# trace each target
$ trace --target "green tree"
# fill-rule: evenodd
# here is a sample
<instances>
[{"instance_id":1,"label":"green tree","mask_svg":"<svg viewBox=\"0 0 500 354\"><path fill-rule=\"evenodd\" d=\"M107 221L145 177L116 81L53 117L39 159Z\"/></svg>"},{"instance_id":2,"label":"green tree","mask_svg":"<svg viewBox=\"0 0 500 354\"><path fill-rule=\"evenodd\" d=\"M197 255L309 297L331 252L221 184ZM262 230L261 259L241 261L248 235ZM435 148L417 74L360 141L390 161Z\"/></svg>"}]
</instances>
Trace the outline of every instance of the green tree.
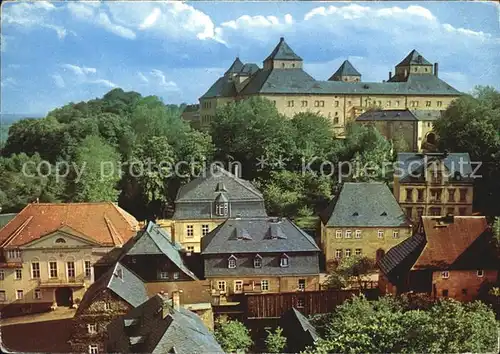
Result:
<instances>
[{"instance_id":1,"label":"green tree","mask_svg":"<svg viewBox=\"0 0 500 354\"><path fill-rule=\"evenodd\" d=\"M330 288L340 289L348 286L355 282L359 288L363 288L363 282L367 275L375 271L375 261L369 257L363 256L355 255L350 257L345 257L340 260L333 271L328 276L326 283L326 285Z\"/></svg>"},{"instance_id":2,"label":"green tree","mask_svg":"<svg viewBox=\"0 0 500 354\"><path fill-rule=\"evenodd\" d=\"M500 245L500 217L495 217L494 220L492 227L493 234L496 240L498 245Z\"/></svg>"},{"instance_id":3,"label":"green tree","mask_svg":"<svg viewBox=\"0 0 500 354\"><path fill-rule=\"evenodd\" d=\"M236 320L230 320L223 316L216 321L215 326L215 336L218 342L222 348L225 352L246 351L254 344L250 336L249 330L244 326L244 324Z\"/></svg>"},{"instance_id":4,"label":"green tree","mask_svg":"<svg viewBox=\"0 0 500 354\"><path fill-rule=\"evenodd\" d=\"M69 193L71 200L81 202L90 202L117 201L117 197L119 192L116 188L121 176L120 162L121 160L119 153L110 145L97 136L87 136L81 143L75 151L74 162L70 180Z\"/></svg>"},{"instance_id":5,"label":"green tree","mask_svg":"<svg viewBox=\"0 0 500 354\"><path fill-rule=\"evenodd\" d=\"M266 339L265 342L268 354L269 353L282 353L286 345L287 341L286 337L282 335L283 329L280 327L278 327L273 331L266 329L266 331L268 334Z\"/></svg>"}]
</instances>

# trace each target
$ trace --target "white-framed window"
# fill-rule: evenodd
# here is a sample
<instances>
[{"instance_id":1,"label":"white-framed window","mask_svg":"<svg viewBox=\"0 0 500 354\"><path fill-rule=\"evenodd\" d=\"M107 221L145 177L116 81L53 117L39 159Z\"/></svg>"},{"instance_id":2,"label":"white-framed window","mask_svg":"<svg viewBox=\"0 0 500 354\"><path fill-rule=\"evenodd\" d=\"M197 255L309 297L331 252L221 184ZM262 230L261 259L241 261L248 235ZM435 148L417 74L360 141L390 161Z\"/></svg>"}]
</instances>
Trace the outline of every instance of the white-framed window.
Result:
<instances>
[{"instance_id":1,"label":"white-framed window","mask_svg":"<svg viewBox=\"0 0 500 354\"><path fill-rule=\"evenodd\" d=\"M0 270L0 281L3 281L5 278L5 274L3 270Z\"/></svg>"},{"instance_id":2,"label":"white-framed window","mask_svg":"<svg viewBox=\"0 0 500 354\"><path fill-rule=\"evenodd\" d=\"M350 257L351 255L351 249L345 249L345 257Z\"/></svg>"},{"instance_id":3,"label":"white-framed window","mask_svg":"<svg viewBox=\"0 0 500 354\"><path fill-rule=\"evenodd\" d=\"M254 258L254 268L261 268L262 266L262 257L258 255L257 254Z\"/></svg>"},{"instance_id":4,"label":"white-framed window","mask_svg":"<svg viewBox=\"0 0 500 354\"><path fill-rule=\"evenodd\" d=\"M232 256L229 257L228 262L228 268L232 269L236 268L236 257L232 255Z\"/></svg>"},{"instance_id":5,"label":"white-framed window","mask_svg":"<svg viewBox=\"0 0 500 354\"><path fill-rule=\"evenodd\" d=\"M243 281L241 280L235 280L234 283L234 291L235 293L239 293L243 292Z\"/></svg>"},{"instance_id":6,"label":"white-framed window","mask_svg":"<svg viewBox=\"0 0 500 354\"><path fill-rule=\"evenodd\" d=\"M342 230L336 230L336 238L338 239L342 238Z\"/></svg>"},{"instance_id":7,"label":"white-framed window","mask_svg":"<svg viewBox=\"0 0 500 354\"><path fill-rule=\"evenodd\" d=\"M160 279L168 279L169 275L168 272L162 271L160 273Z\"/></svg>"},{"instance_id":8,"label":"white-framed window","mask_svg":"<svg viewBox=\"0 0 500 354\"><path fill-rule=\"evenodd\" d=\"M281 256L280 261L280 267L288 267L289 265L289 257L285 254Z\"/></svg>"},{"instance_id":9,"label":"white-framed window","mask_svg":"<svg viewBox=\"0 0 500 354\"><path fill-rule=\"evenodd\" d=\"M351 238L352 235L352 231L350 230L346 230L345 233L345 238Z\"/></svg>"},{"instance_id":10,"label":"white-framed window","mask_svg":"<svg viewBox=\"0 0 500 354\"><path fill-rule=\"evenodd\" d=\"M84 263L84 268L85 278L86 278L90 279L92 274L92 270L91 261L89 260L85 260Z\"/></svg>"},{"instance_id":11,"label":"white-framed window","mask_svg":"<svg viewBox=\"0 0 500 354\"><path fill-rule=\"evenodd\" d=\"M176 280L180 278L180 273L178 272L174 272L173 275L174 280Z\"/></svg>"},{"instance_id":12,"label":"white-framed window","mask_svg":"<svg viewBox=\"0 0 500 354\"><path fill-rule=\"evenodd\" d=\"M342 256L342 249L336 249L335 256L335 258L340 259Z\"/></svg>"},{"instance_id":13,"label":"white-framed window","mask_svg":"<svg viewBox=\"0 0 500 354\"><path fill-rule=\"evenodd\" d=\"M111 304L108 302L104 302L104 309L105 311L109 311L111 308Z\"/></svg>"},{"instance_id":14,"label":"white-framed window","mask_svg":"<svg viewBox=\"0 0 500 354\"><path fill-rule=\"evenodd\" d=\"M448 279L449 277L449 271L442 271L441 273L441 277L444 279Z\"/></svg>"},{"instance_id":15,"label":"white-framed window","mask_svg":"<svg viewBox=\"0 0 500 354\"><path fill-rule=\"evenodd\" d=\"M360 255L362 254L362 249L360 248L356 248L355 251L355 255L359 256Z\"/></svg>"},{"instance_id":16,"label":"white-framed window","mask_svg":"<svg viewBox=\"0 0 500 354\"><path fill-rule=\"evenodd\" d=\"M91 334L96 334L97 332L97 324L95 323L91 323L93 324L87 324L88 333Z\"/></svg>"},{"instance_id":17,"label":"white-framed window","mask_svg":"<svg viewBox=\"0 0 500 354\"><path fill-rule=\"evenodd\" d=\"M42 294L41 289L35 289L34 292L34 299L37 300L41 300L42 298Z\"/></svg>"},{"instance_id":18,"label":"white-framed window","mask_svg":"<svg viewBox=\"0 0 500 354\"><path fill-rule=\"evenodd\" d=\"M209 226L208 224L204 224L201 226L202 236L203 236L207 235L209 232Z\"/></svg>"},{"instance_id":19,"label":"white-framed window","mask_svg":"<svg viewBox=\"0 0 500 354\"><path fill-rule=\"evenodd\" d=\"M298 282L298 290L300 291L304 291L306 286L306 280L304 279L299 279Z\"/></svg>"},{"instance_id":20,"label":"white-framed window","mask_svg":"<svg viewBox=\"0 0 500 354\"><path fill-rule=\"evenodd\" d=\"M39 279L40 277L40 266L39 262L32 262L31 265L31 274L33 279Z\"/></svg>"},{"instance_id":21,"label":"white-framed window","mask_svg":"<svg viewBox=\"0 0 500 354\"><path fill-rule=\"evenodd\" d=\"M57 278L58 276L58 272L57 261L49 261L49 277L52 278Z\"/></svg>"},{"instance_id":22,"label":"white-framed window","mask_svg":"<svg viewBox=\"0 0 500 354\"><path fill-rule=\"evenodd\" d=\"M261 280L261 290L264 291L268 291L269 289L269 281L267 280Z\"/></svg>"},{"instance_id":23,"label":"white-framed window","mask_svg":"<svg viewBox=\"0 0 500 354\"><path fill-rule=\"evenodd\" d=\"M7 300L6 295L6 291L4 290L0 290L0 302L3 302Z\"/></svg>"},{"instance_id":24,"label":"white-framed window","mask_svg":"<svg viewBox=\"0 0 500 354\"><path fill-rule=\"evenodd\" d=\"M24 294L23 290L17 290L16 293L16 299L18 300L22 300L24 298Z\"/></svg>"},{"instance_id":25,"label":"white-framed window","mask_svg":"<svg viewBox=\"0 0 500 354\"><path fill-rule=\"evenodd\" d=\"M360 239L361 237L361 230L356 230L355 233L355 238Z\"/></svg>"},{"instance_id":26,"label":"white-framed window","mask_svg":"<svg viewBox=\"0 0 500 354\"><path fill-rule=\"evenodd\" d=\"M301 297L300 297L298 298L297 299L297 308L304 308L305 306L305 299Z\"/></svg>"},{"instance_id":27,"label":"white-framed window","mask_svg":"<svg viewBox=\"0 0 500 354\"><path fill-rule=\"evenodd\" d=\"M221 292L226 292L226 282L224 281L218 281L217 284L217 289Z\"/></svg>"},{"instance_id":28,"label":"white-framed window","mask_svg":"<svg viewBox=\"0 0 500 354\"><path fill-rule=\"evenodd\" d=\"M483 277L484 275L484 270L477 270L476 275L477 273L477 277Z\"/></svg>"},{"instance_id":29,"label":"white-framed window","mask_svg":"<svg viewBox=\"0 0 500 354\"><path fill-rule=\"evenodd\" d=\"M398 239L399 237L399 231L397 230L393 230L393 237L394 239Z\"/></svg>"},{"instance_id":30,"label":"white-framed window","mask_svg":"<svg viewBox=\"0 0 500 354\"><path fill-rule=\"evenodd\" d=\"M21 280L22 278L22 269L16 269L15 272L15 279L17 280Z\"/></svg>"},{"instance_id":31,"label":"white-framed window","mask_svg":"<svg viewBox=\"0 0 500 354\"><path fill-rule=\"evenodd\" d=\"M21 258L21 251L18 249L11 249L7 251L7 254L8 258Z\"/></svg>"},{"instance_id":32,"label":"white-framed window","mask_svg":"<svg viewBox=\"0 0 500 354\"><path fill-rule=\"evenodd\" d=\"M68 279L74 279L76 274L75 273L75 265L74 261L69 261L66 263L66 267L67 275ZM118 268L117 272L121 272L123 270L119 269ZM117 276L121 278L118 274Z\"/></svg>"},{"instance_id":33,"label":"white-framed window","mask_svg":"<svg viewBox=\"0 0 500 354\"><path fill-rule=\"evenodd\" d=\"M384 237L384 231L382 230L378 230L378 237L379 239L383 239Z\"/></svg>"},{"instance_id":34,"label":"white-framed window","mask_svg":"<svg viewBox=\"0 0 500 354\"><path fill-rule=\"evenodd\" d=\"M98 354L98 345L96 344L90 344L88 348L89 348L89 352L87 353L92 354Z\"/></svg>"},{"instance_id":35,"label":"white-framed window","mask_svg":"<svg viewBox=\"0 0 500 354\"><path fill-rule=\"evenodd\" d=\"M186 237L193 237L194 235L194 229L193 225L186 225Z\"/></svg>"}]
</instances>

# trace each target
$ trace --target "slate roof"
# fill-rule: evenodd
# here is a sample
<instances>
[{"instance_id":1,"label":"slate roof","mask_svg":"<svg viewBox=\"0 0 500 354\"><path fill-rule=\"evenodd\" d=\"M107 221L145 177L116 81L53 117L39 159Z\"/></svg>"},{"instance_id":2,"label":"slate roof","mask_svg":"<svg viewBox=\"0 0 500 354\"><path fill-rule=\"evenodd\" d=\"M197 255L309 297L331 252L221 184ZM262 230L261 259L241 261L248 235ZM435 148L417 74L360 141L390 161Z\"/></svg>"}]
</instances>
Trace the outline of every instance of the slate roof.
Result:
<instances>
[{"instance_id":1,"label":"slate roof","mask_svg":"<svg viewBox=\"0 0 500 354\"><path fill-rule=\"evenodd\" d=\"M297 321L303 329L303 330L309 334L314 341L318 340L320 338L316 331L314 327L304 315L299 311L296 308L292 307L289 311Z\"/></svg>"},{"instance_id":2,"label":"slate roof","mask_svg":"<svg viewBox=\"0 0 500 354\"><path fill-rule=\"evenodd\" d=\"M132 246L127 250L125 254L130 256L135 255L166 255L181 271L194 280L198 279L193 273L185 264L180 253L182 246L172 241L171 235L165 230L153 222L149 222L142 234L138 237Z\"/></svg>"},{"instance_id":3,"label":"slate roof","mask_svg":"<svg viewBox=\"0 0 500 354\"><path fill-rule=\"evenodd\" d=\"M449 175L457 181L455 177L455 173L460 173L460 181L467 182L472 182L473 180L470 176L472 173L472 169L470 157L468 153L425 153L398 153L397 158L397 163L402 171L400 178L400 182L409 182L422 179L424 175L424 167L427 161L427 166L438 161L442 161L447 169Z\"/></svg>"},{"instance_id":4,"label":"slate roof","mask_svg":"<svg viewBox=\"0 0 500 354\"><path fill-rule=\"evenodd\" d=\"M333 80L332 79L337 77L339 78L343 76L358 76L360 77L361 75L348 60L345 60L337 70L331 77L329 80Z\"/></svg>"},{"instance_id":5,"label":"slate roof","mask_svg":"<svg viewBox=\"0 0 500 354\"><path fill-rule=\"evenodd\" d=\"M396 66L420 65L432 65L432 63L431 63L424 58L421 54L414 49Z\"/></svg>"},{"instance_id":6,"label":"slate roof","mask_svg":"<svg viewBox=\"0 0 500 354\"><path fill-rule=\"evenodd\" d=\"M136 307L146 301L148 298L144 283L133 273L120 263L118 261L114 266L104 274L88 288L83 297L77 311L76 315L81 313L92 304L93 301L103 290L108 289L135 308ZM119 275L120 271L122 275L121 279Z\"/></svg>"},{"instance_id":7,"label":"slate roof","mask_svg":"<svg viewBox=\"0 0 500 354\"><path fill-rule=\"evenodd\" d=\"M316 94L320 95L329 94L350 94L355 95L378 94L388 94L411 95L427 94L448 96L449 95L461 95L460 92L437 77L431 74L427 75L416 75L410 74L405 82L355 82L333 81L324 81L316 80L299 67L294 69L261 69L252 77L250 81L240 93L240 95L250 95L259 93L290 94Z\"/></svg>"},{"instance_id":8,"label":"slate roof","mask_svg":"<svg viewBox=\"0 0 500 354\"><path fill-rule=\"evenodd\" d=\"M237 95L237 91L234 82L231 77L225 76L221 76L200 98L205 98L228 97L233 97Z\"/></svg>"},{"instance_id":9,"label":"slate roof","mask_svg":"<svg viewBox=\"0 0 500 354\"><path fill-rule=\"evenodd\" d=\"M332 201L322 216L322 221L326 226L345 227L409 227L410 222L406 217L389 188L385 183L375 182L363 182L355 183L347 182L343 184L339 193Z\"/></svg>"},{"instance_id":10,"label":"slate roof","mask_svg":"<svg viewBox=\"0 0 500 354\"><path fill-rule=\"evenodd\" d=\"M388 109L390 110L367 111L363 113L355 119L358 121L434 121L438 119L441 115L443 111L437 110L420 110L398 109Z\"/></svg>"},{"instance_id":11,"label":"slate roof","mask_svg":"<svg viewBox=\"0 0 500 354\"><path fill-rule=\"evenodd\" d=\"M266 253L307 252L313 252L320 251L313 238L289 220L284 218L231 218L222 223L218 227L202 238L202 255L215 254L244 253L257 253L262 254ZM275 238L270 237L274 234Z\"/></svg>"},{"instance_id":12,"label":"slate roof","mask_svg":"<svg viewBox=\"0 0 500 354\"><path fill-rule=\"evenodd\" d=\"M264 61L271 60L302 60L302 58L295 53L289 46L284 39L284 37L281 37L279 42L268 57Z\"/></svg>"},{"instance_id":13,"label":"slate roof","mask_svg":"<svg viewBox=\"0 0 500 354\"><path fill-rule=\"evenodd\" d=\"M226 72L226 74L229 73L237 73L241 71L244 65L239 58L240 57L236 57L234 61L230 67Z\"/></svg>"},{"instance_id":14,"label":"slate roof","mask_svg":"<svg viewBox=\"0 0 500 354\"><path fill-rule=\"evenodd\" d=\"M498 261L494 250L491 246L491 231L488 227L485 216L455 216L451 221L441 217L423 216L422 221L423 230L390 249L387 253L378 263L380 270L391 278L397 274L403 274L411 270L419 270L426 269L437 270L460 269L474 270L479 269L496 269Z\"/></svg>"},{"instance_id":15,"label":"slate roof","mask_svg":"<svg viewBox=\"0 0 500 354\"><path fill-rule=\"evenodd\" d=\"M199 111L200 107L200 105L198 104L189 104L191 105L186 105L183 111L183 113L186 112L195 112Z\"/></svg>"},{"instance_id":16,"label":"slate roof","mask_svg":"<svg viewBox=\"0 0 500 354\"><path fill-rule=\"evenodd\" d=\"M29 204L3 227L0 231L0 247L11 247L22 246L60 229L64 226L74 231L81 236L104 246L111 246L122 245L135 234L139 227L137 220L131 215L114 203L108 202L101 203L35 203Z\"/></svg>"},{"instance_id":17,"label":"slate roof","mask_svg":"<svg viewBox=\"0 0 500 354\"><path fill-rule=\"evenodd\" d=\"M195 313L181 308L177 310L173 309L168 298L164 295L158 294L140 306L131 310L125 315L112 321L108 327L109 343L113 343L122 352L130 352L162 353L192 354L213 353L224 353L214 336ZM124 321L137 320L137 325L133 325L125 330ZM138 343L137 347L130 345L132 341Z\"/></svg>"},{"instance_id":18,"label":"slate roof","mask_svg":"<svg viewBox=\"0 0 500 354\"><path fill-rule=\"evenodd\" d=\"M208 168L204 171L203 175L191 181L179 189L176 200L176 203L188 201L214 201L219 192L217 188L218 183L223 183L227 192L228 199L233 200L256 200L260 201L263 200L262 193L248 181L238 177L222 168L218 166L213 166L212 168Z\"/></svg>"},{"instance_id":19,"label":"slate roof","mask_svg":"<svg viewBox=\"0 0 500 354\"><path fill-rule=\"evenodd\" d=\"M258 65L253 63L246 63L248 64L244 64L244 65L239 73L241 75L251 75L258 71L260 69Z\"/></svg>"}]
</instances>

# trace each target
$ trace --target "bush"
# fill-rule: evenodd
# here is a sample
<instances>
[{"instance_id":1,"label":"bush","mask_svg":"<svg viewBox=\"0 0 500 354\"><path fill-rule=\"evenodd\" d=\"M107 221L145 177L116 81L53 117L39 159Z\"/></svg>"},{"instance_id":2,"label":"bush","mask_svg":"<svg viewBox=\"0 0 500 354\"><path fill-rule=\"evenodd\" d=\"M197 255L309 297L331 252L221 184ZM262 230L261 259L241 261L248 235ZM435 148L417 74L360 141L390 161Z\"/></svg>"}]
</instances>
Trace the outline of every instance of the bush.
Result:
<instances>
[{"instance_id":1,"label":"bush","mask_svg":"<svg viewBox=\"0 0 500 354\"><path fill-rule=\"evenodd\" d=\"M235 352L240 350L245 351L253 345L253 342L250 336L249 331L244 324L236 320L229 320L225 315L216 320L215 327L215 336L217 340L225 352Z\"/></svg>"}]
</instances>

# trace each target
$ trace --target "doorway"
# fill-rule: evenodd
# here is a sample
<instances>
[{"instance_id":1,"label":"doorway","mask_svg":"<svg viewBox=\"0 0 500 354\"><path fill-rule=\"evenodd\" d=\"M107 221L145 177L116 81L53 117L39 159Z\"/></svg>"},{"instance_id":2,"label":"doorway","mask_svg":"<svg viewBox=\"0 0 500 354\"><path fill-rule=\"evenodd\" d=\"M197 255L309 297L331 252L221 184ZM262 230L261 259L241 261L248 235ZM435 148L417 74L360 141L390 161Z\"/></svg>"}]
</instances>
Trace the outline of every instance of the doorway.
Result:
<instances>
[{"instance_id":1,"label":"doorway","mask_svg":"<svg viewBox=\"0 0 500 354\"><path fill-rule=\"evenodd\" d=\"M70 287L62 287L61 288L57 288L55 291L56 302L58 306L67 306L67 307L71 306L73 301L72 297L73 293Z\"/></svg>"}]
</instances>

